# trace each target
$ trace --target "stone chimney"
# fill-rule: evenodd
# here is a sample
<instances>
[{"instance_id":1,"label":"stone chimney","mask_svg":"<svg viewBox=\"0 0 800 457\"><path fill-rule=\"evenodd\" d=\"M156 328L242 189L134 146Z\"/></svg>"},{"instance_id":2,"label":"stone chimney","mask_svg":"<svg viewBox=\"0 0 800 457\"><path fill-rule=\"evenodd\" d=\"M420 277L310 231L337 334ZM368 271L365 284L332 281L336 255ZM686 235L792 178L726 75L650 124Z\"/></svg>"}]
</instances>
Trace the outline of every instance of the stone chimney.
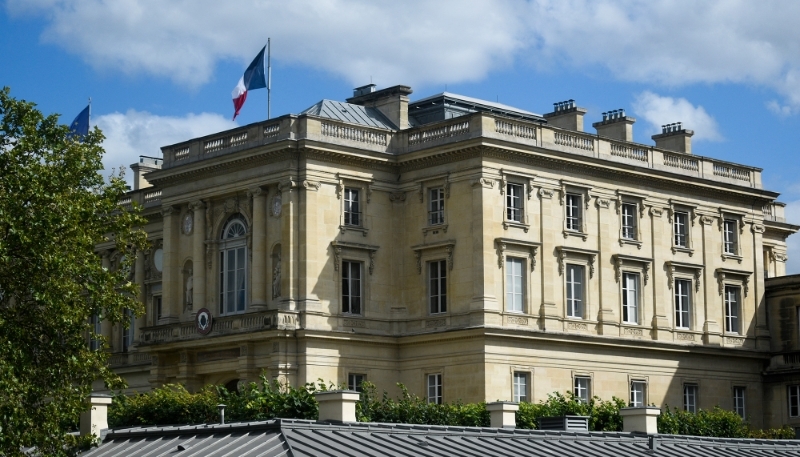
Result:
<instances>
[{"instance_id":1,"label":"stone chimney","mask_svg":"<svg viewBox=\"0 0 800 457\"><path fill-rule=\"evenodd\" d=\"M380 90L375 91L375 85L371 84L354 89L354 96L346 100L349 103L362 106L376 108L401 130L409 127L408 116L408 106L409 100L408 96L412 93L411 87L399 85Z\"/></svg>"},{"instance_id":2,"label":"stone chimney","mask_svg":"<svg viewBox=\"0 0 800 457\"><path fill-rule=\"evenodd\" d=\"M554 111L543 115L549 125L564 129L582 132L584 130L583 117L587 111L586 109L577 107L574 100L571 99L566 101L554 103Z\"/></svg>"},{"instance_id":3,"label":"stone chimney","mask_svg":"<svg viewBox=\"0 0 800 457\"><path fill-rule=\"evenodd\" d=\"M486 407L490 414L490 426L493 428L507 428L512 429L516 428L516 413L519 409L519 404L515 402L494 402L492 403L487 403Z\"/></svg>"},{"instance_id":4,"label":"stone chimney","mask_svg":"<svg viewBox=\"0 0 800 457\"><path fill-rule=\"evenodd\" d=\"M679 121L677 123L662 125L662 133L651 137L655 142L657 148L684 153L691 154L691 138L694 133L692 130L684 129Z\"/></svg>"},{"instance_id":5,"label":"stone chimney","mask_svg":"<svg viewBox=\"0 0 800 457\"><path fill-rule=\"evenodd\" d=\"M108 429L107 414L107 408L112 402L112 397L104 394L92 394L89 398L89 409L80 414L80 432L81 436L92 434L99 438L102 430Z\"/></svg>"},{"instance_id":6,"label":"stone chimney","mask_svg":"<svg viewBox=\"0 0 800 457\"><path fill-rule=\"evenodd\" d=\"M659 408L655 407L629 407L620 409L620 414L623 421L623 432L634 432L650 434L658 434L657 423L657 419L661 412Z\"/></svg>"},{"instance_id":7,"label":"stone chimney","mask_svg":"<svg viewBox=\"0 0 800 457\"><path fill-rule=\"evenodd\" d=\"M602 137L629 142L633 141L632 127L636 119L625 115L625 111L621 109L602 113L603 121L591 124L596 130L598 135Z\"/></svg>"},{"instance_id":8,"label":"stone chimney","mask_svg":"<svg viewBox=\"0 0 800 457\"><path fill-rule=\"evenodd\" d=\"M134 176L133 182L135 190L151 187L151 185L145 177L146 174L156 170L160 170L163 163L163 159L154 158L145 156L140 156L138 163L132 164L129 167L133 170Z\"/></svg>"},{"instance_id":9,"label":"stone chimney","mask_svg":"<svg viewBox=\"0 0 800 457\"><path fill-rule=\"evenodd\" d=\"M359 392L348 390L338 390L334 391L325 391L315 392L314 395L319 405L319 421L346 422L356 422L356 404L360 397Z\"/></svg>"}]
</instances>

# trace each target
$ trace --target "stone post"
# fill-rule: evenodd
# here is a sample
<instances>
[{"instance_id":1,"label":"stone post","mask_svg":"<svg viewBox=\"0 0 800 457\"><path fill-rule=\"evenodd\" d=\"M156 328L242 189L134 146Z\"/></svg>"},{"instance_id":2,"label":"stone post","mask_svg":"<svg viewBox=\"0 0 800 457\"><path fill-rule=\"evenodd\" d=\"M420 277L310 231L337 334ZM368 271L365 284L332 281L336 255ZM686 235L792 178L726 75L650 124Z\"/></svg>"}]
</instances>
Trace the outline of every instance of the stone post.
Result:
<instances>
[{"instance_id":1,"label":"stone post","mask_svg":"<svg viewBox=\"0 0 800 457\"><path fill-rule=\"evenodd\" d=\"M341 390L336 391L331 391L315 392L314 395L319 404L319 412L318 421L345 422L356 422L356 404L361 396L357 391Z\"/></svg>"},{"instance_id":2,"label":"stone post","mask_svg":"<svg viewBox=\"0 0 800 457\"><path fill-rule=\"evenodd\" d=\"M92 394L89 399L89 409L80 414L80 435L83 436L90 434L94 435L99 438L102 430L108 428L107 413L107 408L112 402L111 396L103 394Z\"/></svg>"},{"instance_id":3,"label":"stone post","mask_svg":"<svg viewBox=\"0 0 800 457\"><path fill-rule=\"evenodd\" d=\"M508 428L512 429L516 428L516 413L519 409L519 403L513 402L494 402L492 403L487 403L486 408L490 414L490 426L493 428Z\"/></svg>"},{"instance_id":4,"label":"stone post","mask_svg":"<svg viewBox=\"0 0 800 457\"><path fill-rule=\"evenodd\" d=\"M193 233L192 244L193 252L192 256L193 260L192 266L193 282L193 305L192 316L196 313L198 309L206 307L206 267L205 250L206 234L205 205L203 201L199 200L192 203L190 206L193 211Z\"/></svg>"},{"instance_id":5,"label":"stone post","mask_svg":"<svg viewBox=\"0 0 800 457\"><path fill-rule=\"evenodd\" d=\"M257 309L266 308L266 288L267 282L266 259L266 192L258 186L247 193L253 198L252 248L251 291L252 308Z\"/></svg>"},{"instance_id":6,"label":"stone post","mask_svg":"<svg viewBox=\"0 0 800 457\"><path fill-rule=\"evenodd\" d=\"M657 419L661 412L659 408L655 407L629 407L620 409L620 415L623 421L623 432L634 432L650 434L657 434Z\"/></svg>"}]
</instances>

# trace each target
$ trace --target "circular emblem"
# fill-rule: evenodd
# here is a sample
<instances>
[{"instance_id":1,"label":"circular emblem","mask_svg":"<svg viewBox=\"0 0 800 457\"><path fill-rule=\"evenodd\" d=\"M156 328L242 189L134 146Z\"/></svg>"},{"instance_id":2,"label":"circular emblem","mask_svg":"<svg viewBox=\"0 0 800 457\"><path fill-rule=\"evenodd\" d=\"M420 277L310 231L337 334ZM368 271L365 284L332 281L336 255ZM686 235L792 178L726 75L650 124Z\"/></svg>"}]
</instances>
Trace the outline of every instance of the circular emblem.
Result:
<instances>
[{"instance_id":1,"label":"circular emblem","mask_svg":"<svg viewBox=\"0 0 800 457\"><path fill-rule=\"evenodd\" d=\"M187 213L184 217L183 222L183 229L184 233L188 235L192 232L193 226L193 216L191 213Z\"/></svg>"},{"instance_id":2,"label":"circular emblem","mask_svg":"<svg viewBox=\"0 0 800 457\"><path fill-rule=\"evenodd\" d=\"M277 217L280 216L282 208L282 203L280 195L276 195L273 199L272 204L272 210L273 216Z\"/></svg>"},{"instance_id":3,"label":"circular emblem","mask_svg":"<svg viewBox=\"0 0 800 457\"><path fill-rule=\"evenodd\" d=\"M196 317L196 325L198 333L205 335L211 331L213 322L212 316L210 311L206 308L202 308L197 312Z\"/></svg>"}]
</instances>

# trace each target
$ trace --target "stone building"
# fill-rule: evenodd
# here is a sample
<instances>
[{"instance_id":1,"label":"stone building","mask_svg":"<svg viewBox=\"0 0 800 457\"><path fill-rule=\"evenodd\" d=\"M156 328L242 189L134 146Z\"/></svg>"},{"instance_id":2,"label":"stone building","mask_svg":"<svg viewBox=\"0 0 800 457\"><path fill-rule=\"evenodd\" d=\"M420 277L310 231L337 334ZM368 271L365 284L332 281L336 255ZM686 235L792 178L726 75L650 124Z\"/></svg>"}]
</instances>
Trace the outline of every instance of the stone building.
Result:
<instances>
[{"instance_id":1,"label":"stone building","mask_svg":"<svg viewBox=\"0 0 800 457\"><path fill-rule=\"evenodd\" d=\"M376 91L373 85L358 88L346 102L323 100L298 115L288 115L162 148L163 159L142 158L134 165L135 187L123 202L143 205L152 248L138 256L134 275L147 311L128 331L99 323L112 342L112 364L135 391L174 381L195 389L205 384L256 380L260 373L297 385L321 379L356 386L365 379L393 393L397 382L431 401L540 401L550 392L572 390L580 396L621 397L636 405L653 403L695 409L719 405L748 417L756 427L789 423L789 393L773 392L774 381L764 373L780 346L782 316L767 313L764 278L785 275L786 238L799 228L785 222L777 193L762 189L761 169L691 154L692 131L670 123L654 138L655 146L632 143L633 118L618 109L603 114L594 134L584 133L584 110L571 101L556 103L552 113L539 115L503 105L446 93L409 103L410 88L402 85ZM113 269L116 253L104 250L104 262Z\"/></svg>"}]
</instances>

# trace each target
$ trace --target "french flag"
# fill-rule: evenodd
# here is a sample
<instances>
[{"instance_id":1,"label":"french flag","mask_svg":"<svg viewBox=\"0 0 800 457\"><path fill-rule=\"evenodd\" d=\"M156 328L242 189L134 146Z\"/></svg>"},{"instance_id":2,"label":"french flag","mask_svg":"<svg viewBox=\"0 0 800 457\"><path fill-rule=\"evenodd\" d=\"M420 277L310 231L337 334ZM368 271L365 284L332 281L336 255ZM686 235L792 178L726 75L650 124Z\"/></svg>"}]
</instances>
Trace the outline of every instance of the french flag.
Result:
<instances>
[{"instance_id":1,"label":"french flag","mask_svg":"<svg viewBox=\"0 0 800 457\"><path fill-rule=\"evenodd\" d=\"M248 91L267 87L264 56L266 48L265 46L248 67L232 92L232 95L235 112L233 118L235 120L245 102Z\"/></svg>"}]
</instances>

